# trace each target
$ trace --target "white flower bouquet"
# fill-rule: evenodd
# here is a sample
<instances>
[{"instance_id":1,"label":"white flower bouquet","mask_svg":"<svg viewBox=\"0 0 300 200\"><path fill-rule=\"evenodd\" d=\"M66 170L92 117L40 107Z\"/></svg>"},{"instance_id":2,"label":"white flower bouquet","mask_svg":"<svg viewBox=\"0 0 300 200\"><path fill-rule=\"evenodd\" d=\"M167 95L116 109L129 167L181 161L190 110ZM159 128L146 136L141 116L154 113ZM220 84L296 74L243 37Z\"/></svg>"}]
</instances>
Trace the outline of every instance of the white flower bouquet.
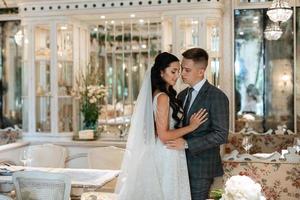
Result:
<instances>
[{"instance_id":1,"label":"white flower bouquet","mask_svg":"<svg viewBox=\"0 0 300 200\"><path fill-rule=\"evenodd\" d=\"M256 183L250 178L248 176L244 176L236 175L238 176L233 176L229 179L227 181L225 185L225 192L222 196L221 200L266 200L264 196L262 195L261 188L260 184Z\"/></svg>"},{"instance_id":2,"label":"white flower bouquet","mask_svg":"<svg viewBox=\"0 0 300 200\"><path fill-rule=\"evenodd\" d=\"M91 69L88 65L86 73L79 73L79 77L77 79L77 89L73 89L73 96L74 96L79 100L80 106L80 111L82 112L84 119L84 129L94 129L101 111L102 106L104 103L105 97L107 96L107 92L106 88L102 85L101 84L100 76L97 70L93 69Z\"/></svg>"}]
</instances>

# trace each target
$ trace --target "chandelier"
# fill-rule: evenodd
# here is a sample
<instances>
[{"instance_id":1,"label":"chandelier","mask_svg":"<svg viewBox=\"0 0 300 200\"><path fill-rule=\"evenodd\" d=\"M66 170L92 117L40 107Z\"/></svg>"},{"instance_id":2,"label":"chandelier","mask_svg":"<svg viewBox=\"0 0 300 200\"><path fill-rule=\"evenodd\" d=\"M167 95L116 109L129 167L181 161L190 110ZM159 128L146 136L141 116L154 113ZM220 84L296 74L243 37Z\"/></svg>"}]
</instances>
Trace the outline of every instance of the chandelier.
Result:
<instances>
[{"instance_id":1,"label":"chandelier","mask_svg":"<svg viewBox=\"0 0 300 200\"><path fill-rule=\"evenodd\" d=\"M278 40L281 36L283 32L278 23L270 23L266 28L264 32L264 35L267 40Z\"/></svg>"},{"instance_id":2,"label":"chandelier","mask_svg":"<svg viewBox=\"0 0 300 200\"><path fill-rule=\"evenodd\" d=\"M288 0L273 0L271 7L268 9L267 14L272 21L275 22L285 22L291 18L293 12L287 1Z\"/></svg>"}]
</instances>

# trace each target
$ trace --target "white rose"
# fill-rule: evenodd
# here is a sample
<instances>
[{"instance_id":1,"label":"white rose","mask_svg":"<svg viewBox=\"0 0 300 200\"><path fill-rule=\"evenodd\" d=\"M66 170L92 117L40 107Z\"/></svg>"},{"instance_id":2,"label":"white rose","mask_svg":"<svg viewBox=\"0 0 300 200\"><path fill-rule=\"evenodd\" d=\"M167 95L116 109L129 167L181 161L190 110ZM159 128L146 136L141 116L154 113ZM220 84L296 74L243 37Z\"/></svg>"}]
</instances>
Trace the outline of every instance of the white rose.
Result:
<instances>
[{"instance_id":1,"label":"white rose","mask_svg":"<svg viewBox=\"0 0 300 200\"><path fill-rule=\"evenodd\" d=\"M265 200L261 193L261 186L257 183L255 183L252 179L247 176L233 176L226 182L225 187L225 194L222 195L222 199L225 200Z\"/></svg>"}]
</instances>

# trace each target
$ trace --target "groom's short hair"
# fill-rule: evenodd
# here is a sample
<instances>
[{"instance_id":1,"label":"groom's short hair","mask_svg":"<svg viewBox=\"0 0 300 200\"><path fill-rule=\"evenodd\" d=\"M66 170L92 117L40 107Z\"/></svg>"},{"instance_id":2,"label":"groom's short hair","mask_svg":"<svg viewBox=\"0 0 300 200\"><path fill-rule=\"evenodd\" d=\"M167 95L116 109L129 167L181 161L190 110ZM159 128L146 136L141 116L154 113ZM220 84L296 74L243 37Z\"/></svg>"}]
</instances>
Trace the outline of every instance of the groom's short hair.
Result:
<instances>
[{"instance_id":1,"label":"groom's short hair","mask_svg":"<svg viewBox=\"0 0 300 200\"><path fill-rule=\"evenodd\" d=\"M189 49L182 53L182 55L184 58L193 60L196 63L203 63L205 67L206 68L208 64L208 60L209 58L208 54L204 49L200 48L193 48Z\"/></svg>"}]
</instances>

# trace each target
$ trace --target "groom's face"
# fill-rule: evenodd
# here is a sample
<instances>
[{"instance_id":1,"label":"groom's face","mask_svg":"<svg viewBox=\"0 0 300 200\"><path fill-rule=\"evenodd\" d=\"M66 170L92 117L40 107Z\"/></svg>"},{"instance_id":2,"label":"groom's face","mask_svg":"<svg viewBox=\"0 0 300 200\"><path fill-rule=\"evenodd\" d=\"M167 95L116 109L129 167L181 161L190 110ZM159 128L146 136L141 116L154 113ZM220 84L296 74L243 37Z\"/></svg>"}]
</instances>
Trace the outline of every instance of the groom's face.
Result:
<instances>
[{"instance_id":1,"label":"groom's face","mask_svg":"<svg viewBox=\"0 0 300 200\"><path fill-rule=\"evenodd\" d=\"M202 63L196 63L191 59L189 59L183 58L181 66L182 67L182 71L181 75L183 82L191 86L193 86L204 78L205 68L200 64Z\"/></svg>"}]
</instances>

